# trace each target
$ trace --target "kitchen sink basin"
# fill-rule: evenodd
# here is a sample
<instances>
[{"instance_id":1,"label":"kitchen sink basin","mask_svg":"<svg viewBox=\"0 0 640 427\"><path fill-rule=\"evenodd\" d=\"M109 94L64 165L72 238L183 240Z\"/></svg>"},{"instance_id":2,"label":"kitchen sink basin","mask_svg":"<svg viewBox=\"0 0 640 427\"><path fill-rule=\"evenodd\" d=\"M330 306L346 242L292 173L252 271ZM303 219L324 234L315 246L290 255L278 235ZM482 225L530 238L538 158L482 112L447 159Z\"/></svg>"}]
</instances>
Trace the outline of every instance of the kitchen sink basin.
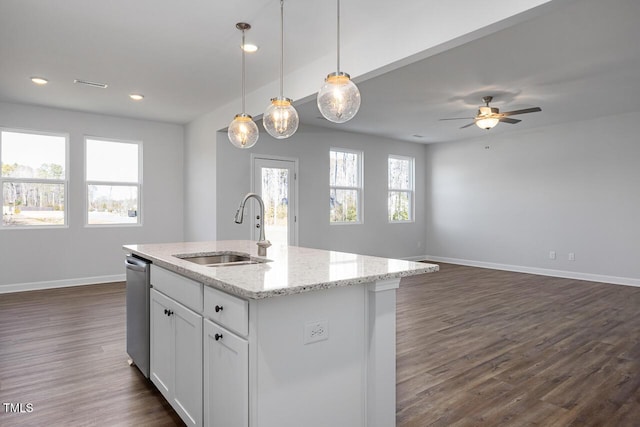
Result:
<instances>
[{"instance_id":1,"label":"kitchen sink basin","mask_svg":"<svg viewBox=\"0 0 640 427\"><path fill-rule=\"evenodd\" d=\"M240 265L255 264L269 262L269 260L262 259L253 257L248 254L228 252L220 252L222 253L199 254L173 255L179 258L200 265L211 267L216 267Z\"/></svg>"}]
</instances>

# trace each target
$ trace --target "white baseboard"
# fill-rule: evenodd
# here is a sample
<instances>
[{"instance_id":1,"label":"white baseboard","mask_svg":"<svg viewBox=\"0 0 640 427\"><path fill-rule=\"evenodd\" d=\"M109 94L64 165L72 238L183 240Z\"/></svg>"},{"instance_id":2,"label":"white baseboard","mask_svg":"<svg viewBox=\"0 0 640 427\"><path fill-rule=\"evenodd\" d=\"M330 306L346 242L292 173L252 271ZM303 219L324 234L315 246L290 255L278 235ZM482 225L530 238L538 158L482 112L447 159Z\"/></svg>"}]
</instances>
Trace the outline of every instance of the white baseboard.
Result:
<instances>
[{"instance_id":1,"label":"white baseboard","mask_svg":"<svg viewBox=\"0 0 640 427\"><path fill-rule=\"evenodd\" d=\"M613 284L640 287L640 279L615 276L611 276L571 271L557 270L522 266L494 263L452 258L425 255L422 259L434 262L439 262L476 267L525 273L564 278Z\"/></svg>"},{"instance_id":2,"label":"white baseboard","mask_svg":"<svg viewBox=\"0 0 640 427\"><path fill-rule=\"evenodd\" d=\"M126 280L125 274L121 274L117 275L100 276L70 279L36 282L14 284L0 285L0 294L5 293L21 292L26 291L59 288L106 283L115 282L121 282Z\"/></svg>"}]
</instances>

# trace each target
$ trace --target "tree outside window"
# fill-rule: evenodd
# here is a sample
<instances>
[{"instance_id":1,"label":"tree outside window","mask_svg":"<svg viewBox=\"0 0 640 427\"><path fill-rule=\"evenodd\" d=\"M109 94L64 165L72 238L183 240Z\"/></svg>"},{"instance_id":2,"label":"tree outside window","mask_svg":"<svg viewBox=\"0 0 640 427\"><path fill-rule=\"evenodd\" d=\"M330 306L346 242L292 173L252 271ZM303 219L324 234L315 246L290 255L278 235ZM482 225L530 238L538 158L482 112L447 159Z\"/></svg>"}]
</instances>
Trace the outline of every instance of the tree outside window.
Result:
<instances>
[{"instance_id":1,"label":"tree outside window","mask_svg":"<svg viewBox=\"0 0 640 427\"><path fill-rule=\"evenodd\" d=\"M388 214L390 222L409 222L413 221L414 190L414 159L409 157L397 156L391 155L388 159Z\"/></svg>"},{"instance_id":2,"label":"tree outside window","mask_svg":"<svg viewBox=\"0 0 640 427\"><path fill-rule=\"evenodd\" d=\"M86 165L87 205L87 224L92 226L103 225L133 225L140 224L141 169L141 142L117 141L93 138L86 138Z\"/></svg>"},{"instance_id":3,"label":"tree outside window","mask_svg":"<svg viewBox=\"0 0 640 427\"><path fill-rule=\"evenodd\" d=\"M2 221L0 228L39 227L66 226L67 153L68 139L67 135L6 129L0 129L0 186L2 190Z\"/></svg>"},{"instance_id":4,"label":"tree outside window","mask_svg":"<svg viewBox=\"0 0 640 427\"><path fill-rule=\"evenodd\" d=\"M362 152L339 149L330 149L330 223L362 223L362 208L361 204L362 196Z\"/></svg>"}]
</instances>

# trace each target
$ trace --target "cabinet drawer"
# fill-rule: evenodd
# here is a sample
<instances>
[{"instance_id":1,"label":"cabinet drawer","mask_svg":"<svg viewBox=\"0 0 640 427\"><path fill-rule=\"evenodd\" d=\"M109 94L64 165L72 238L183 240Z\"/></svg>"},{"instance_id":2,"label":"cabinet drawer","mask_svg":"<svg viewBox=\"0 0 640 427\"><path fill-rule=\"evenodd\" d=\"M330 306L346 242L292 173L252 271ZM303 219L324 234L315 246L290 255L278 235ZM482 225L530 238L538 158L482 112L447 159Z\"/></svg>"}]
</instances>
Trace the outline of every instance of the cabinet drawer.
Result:
<instances>
[{"instance_id":1,"label":"cabinet drawer","mask_svg":"<svg viewBox=\"0 0 640 427\"><path fill-rule=\"evenodd\" d=\"M209 318L221 325L243 336L248 336L248 302L240 298L231 295L210 287L204 287L204 316Z\"/></svg>"},{"instance_id":2,"label":"cabinet drawer","mask_svg":"<svg viewBox=\"0 0 640 427\"><path fill-rule=\"evenodd\" d=\"M195 311L201 313L203 309L203 285L190 279L157 266L151 264L151 272L150 281L152 286L157 290Z\"/></svg>"}]
</instances>

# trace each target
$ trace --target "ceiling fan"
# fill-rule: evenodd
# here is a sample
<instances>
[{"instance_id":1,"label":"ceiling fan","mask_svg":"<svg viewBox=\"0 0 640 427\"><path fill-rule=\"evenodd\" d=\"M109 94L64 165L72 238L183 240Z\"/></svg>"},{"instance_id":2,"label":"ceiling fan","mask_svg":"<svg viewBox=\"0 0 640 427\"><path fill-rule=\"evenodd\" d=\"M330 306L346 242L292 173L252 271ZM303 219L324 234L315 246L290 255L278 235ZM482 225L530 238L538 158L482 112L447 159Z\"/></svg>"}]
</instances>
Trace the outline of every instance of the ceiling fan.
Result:
<instances>
[{"instance_id":1,"label":"ceiling fan","mask_svg":"<svg viewBox=\"0 0 640 427\"><path fill-rule=\"evenodd\" d=\"M518 123L522 120L510 118L508 116L542 111L541 108L537 107L511 111L500 113L498 108L488 106L494 97L485 95L482 99L486 106L480 106L478 110L477 115L473 118L451 118L439 119L442 120L472 120L474 121L461 127L460 130L472 126L474 124L483 129L488 130L496 126L500 122L512 124Z\"/></svg>"}]
</instances>

